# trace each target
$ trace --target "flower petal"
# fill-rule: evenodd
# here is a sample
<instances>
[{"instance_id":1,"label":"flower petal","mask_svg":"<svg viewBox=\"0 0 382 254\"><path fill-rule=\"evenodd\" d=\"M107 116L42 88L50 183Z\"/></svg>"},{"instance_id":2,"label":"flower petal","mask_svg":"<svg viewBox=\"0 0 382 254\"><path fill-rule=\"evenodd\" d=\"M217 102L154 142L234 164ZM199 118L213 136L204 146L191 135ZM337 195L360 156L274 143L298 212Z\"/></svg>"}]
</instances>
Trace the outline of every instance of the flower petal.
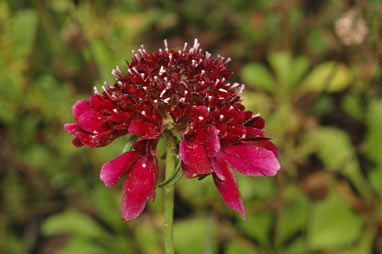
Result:
<instances>
[{"instance_id":1,"label":"flower petal","mask_svg":"<svg viewBox=\"0 0 382 254\"><path fill-rule=\"evenodd\" d=\"M215 126L211 125L210 124L207 128L207 134L205 142L205 145L208 157L216 157L216 156L220 149L220 143L218 135L218 131Z\"/></svg>"},{"instance_id":2,"label":"flower petal","mask_svg":"<svg viewBox=\"0 0 382 254\"><path fill-rule=\"evenodd\" d=\"M78 131L79 128L77 127L79 127L77 123L68 123L64 124L64 126L65 130L69 132L71 135L75 135L74 134L75 131Z\"/></svg>"},{"instance_id":3,"label":"flower petal","mask_svg":"<svg viewBox=\"0 0 382 254\"><path fill-rule=\"evenodd\" d=\"M102 120L102 115L99 113L95 111L86 111L79 116L78 122L81 128L87 132L91 133L98 132L103 132L106 130L104 122Z\"/></svg>"},{"instance_id":4,"label":"flower petal","mask_svg":"<svg viewBox=\"0 0 382 254\"><path fill-rule=\"evenodd\" d=\"M251 141L247 143L257 146L262 147L273 152L276 157L278 157L278 150L277 148L271 141L267 140L262 140L258 141Z\"/></svg>"},{"instance_id":5,"label":"flower petal","mask_svg":"<svg viewBox=\"0 0 382 254\"><path fill-rule=\"evenodd\" d=\"M264 136L262 135L266 132L264 130L251 127L246 127L246 136L245 140L251 140L261 138Z\"/></svg>"},{"instance_id":6,"label":"flower petal","mask_svg":"<svg viewBox=\"0 0 382 254\"><path fill-rule=\"evenodd\" d=\"M110 187L117 183L117 182L123 175L129 171L136 161L138 159L139 155L138 153L134 151L129 151L131 152L126 152L110 161L104 164L101 169L100 178L105 184L108 187Z\"/></svg>"},{"instance_id":7,"label":"flower petal","mask_svg":"<svg viewBox=\"0 0 382 254\"><path fill-rule=\"evenodd\" d=\"M224 154L223 155L225 160L230 163L230 165L244 175L249 176L261 176L263 175L272 176L276 175L280 167L280 165L276 157L273 152L261 147L257 147L249 144L241 144L239 145L228 145L223 147Z\"/></svg>"},{"instance_id":8,"label":"flower petal","mask_svg":"<svg viewBox=\"0 0 382 254\"><path fill-rule=\"evenodd\" d=\"M251 120L249 120L246 124L247 127L251 127L259 129L263 129L265 125L265 120L261 117L258 115L254 116Z\"/></svg>"},{"instance_id":9,"label":"flower petal","mask_svg":"<svg viewBox=\"0 0 382 254\"><path fill-rule=\"evenodd\" d=\"M121 203L122 205L122 216L124 220L128 221L137 218L144 209L146 204L150 197L154 197L155 193L156 177L155 178L156 165L153 159L149 158L148 156L144 155L137 161L131 170L125 181L123 185L123 191Z\"/></svg>"},{"instance_id":10,"label":"flower petal","mask_svg":"<svg viewBox=\"0 0 382 254\"><path fill-rule=\"evenodd\" d=\"M154 125L146 121L143 121L139 119L134 121L133 121L128 128L129 132L135 135L147 137L157 137L159 132L157 130Z\"/></svg>"},{"instance_id":11,"label":"flower petal","mask_svg":"<svg viewBox=\"0 0 382 254\"><path fill-rule=\"evenodd\" d=\"M90 109L90 103L87 101L80 100L75 103L72 108L72 112L75 117L78 117L86 111L89 111Z\"/></svg>"},{"instance_id":12,"label":"flower petal","mask_svg":"<svg viewBox=\"0 0 382 254\"><path fill-rule=\"evenodd\" d=\"M206 153L205 153L203 144L198 142L192 141L187 141L184 136L180 143L179 150L179 155L183 162L182 164L182 168L185 176L188 178L204 176L208 174L213 173L209 160Z\"/></svg>"},{"instance_id":13,"label":"flower petal","mask_svg":"<svg viewBox=\"0 0 382 254\"><path fill-rule=\"evenodd\" d=\"M220 168L217 170L220 171L224 177L225 181L221 181L218 177L214 175L214 181L223 199L228 206L233 209L240 212L244 218L245 221L246 215L242 198L241 197L237 182L236 177L232 169L226 163L223 158L219 157L219 158L213 160L214 169Z\"/></svg>"},{"instance_id":14,"label":"flower petal","mask_svg":"<svg viewBox=\"0 0 382 254\"><path fill-rule=\"evenodd\" d=\"M211 158L211 164L215 174L214 178L215 176L221 181L225 181L225 177L218 162L217 163L217 159L213 158L212 160Z\"/></svg>"},{"instance_id":15,"label":"flower petal","mask_svg":"<svg viewBox=\"0 0 382 254\"><path fill-rule=\"evenodd\" d=\"M76 137L78 137L81 143L90 147L100 147L105 146L111 143L117 136L113 135L114 134L110 131L105 131L107 132L104 132L94 135L82 132L75 132Z\"/></svg>"}]
</instances>

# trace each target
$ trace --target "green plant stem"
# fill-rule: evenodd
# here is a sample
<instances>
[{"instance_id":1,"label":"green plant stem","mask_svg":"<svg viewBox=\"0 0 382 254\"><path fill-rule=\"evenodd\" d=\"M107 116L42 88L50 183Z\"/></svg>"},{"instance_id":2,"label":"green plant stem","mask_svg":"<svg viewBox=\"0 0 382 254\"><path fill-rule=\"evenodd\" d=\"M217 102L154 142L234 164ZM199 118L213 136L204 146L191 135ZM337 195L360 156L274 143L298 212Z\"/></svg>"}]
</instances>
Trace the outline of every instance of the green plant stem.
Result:
<instances>
[{"instance_id":1,"label":"green plant stem","mask_svg":"<svg viewBox=\"0 0 382 254\"><path fill-rule=\"evenodd\" d=\"M165 222L164 227L165 239L165 254L174 254L173 230L174 193L174 186L169 186L164 188L164 216ZM166 163L165 176L166 179L174 174L176 163L176 157L173 151L176 149L176 138L172 134L168 132L167 139Z\"/></svg>"}]
</instances>

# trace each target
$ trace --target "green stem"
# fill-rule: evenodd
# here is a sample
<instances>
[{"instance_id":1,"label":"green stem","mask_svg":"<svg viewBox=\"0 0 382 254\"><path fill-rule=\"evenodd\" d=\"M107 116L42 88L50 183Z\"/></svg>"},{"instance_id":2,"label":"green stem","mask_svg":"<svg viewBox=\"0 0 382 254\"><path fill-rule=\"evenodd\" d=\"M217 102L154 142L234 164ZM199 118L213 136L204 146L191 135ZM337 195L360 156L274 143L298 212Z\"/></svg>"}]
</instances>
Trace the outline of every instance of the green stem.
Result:
<instances>
[{"instance_id":1,"label":"green stem","mask_svg":"<svg viewBox=\"0 0 382 254\"><path fill-rule=\"evenodd\" d=\"M169 186L164 188L164 216L165 222L164 226L165 236L165 254L174 254L173 231L173 227L174 193L174 186ZM173 151L176 149L176 138L168 131L167 140L166 163L165 175L166 179L174 174L176 163L176 157Z\"/></svg>"}]
</instances>

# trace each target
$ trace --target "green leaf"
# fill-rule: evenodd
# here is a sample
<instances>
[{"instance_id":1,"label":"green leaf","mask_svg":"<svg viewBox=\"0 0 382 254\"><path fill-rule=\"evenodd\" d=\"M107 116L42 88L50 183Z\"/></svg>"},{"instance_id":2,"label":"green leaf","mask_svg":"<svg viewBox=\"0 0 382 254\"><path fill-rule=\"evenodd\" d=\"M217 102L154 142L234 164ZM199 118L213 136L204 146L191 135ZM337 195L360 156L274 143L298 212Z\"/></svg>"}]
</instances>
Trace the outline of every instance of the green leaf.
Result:
<instances>
[{"instance_id":1,"label":"green leaf","mask_svg":"<svg viewBox=\"0 0 382 254\"><path fill-rule=\"evenodd\" d=\"M181 165L181 161L179 157L177 155L177 164L175 170L175 172L169 177L164 181L160 183L159 184L158 186L162 188L163 188L175 185L182 177L183 175L183 171Z\"/></svg>"},{"instance_id":2,"label":"green leaf","mask_svg":"<svg viewBox=\"0 0 382 254\"><path fill-rule=\"evenodd\" d=\"M276 240L279 245L283 244L287 240L300 230L302 231L306 225L308 213L308 200L303 197L300 197L292 202L290 202L287 206L280 210L280 213L278 221L278 229L276 237Z\"/></svg>"},{"instance_id":3,"label":"green leaf","mask_svg":"<svg viewBox=\"0 0 382 254\"><path fill-rule=\"evenodd\" d=\"M258 253L258 252L255 247L249 241L245 241L241 239L235 239L228 243L228 244L226 248L225 254L229 254L248 253Z\"/></svg>"},{"instance_id":4,"label":"green leaf","mask_svg":"<svg viewBox=\"0 0 382 254\"><path fill-rule=\"evenodd\" d=\"M158 234L158 229L154 227L153 227L151 223L146 223L142 222L136 229L135 234L135 240L139 246L142 251L142 254L158 254L162 253L162 243L163 237L162 239L161 234Z\"/></svg>"},{"instance_id":5,"label":"green leaf","mask_svg":"<svg viewBox=\"0 0 382 254\"><path fill-rule=\"evenodd\" d=\"M293 62L292 67L288 76L288 79L287 84L289 88L295 87L302 78L303 76L307 71L309 67L309 61L306 57L302 56L298 56L300 57L295 58Z\"/></svg>"},{"instance_id":6,"label":"green leaf","mask_svg":"<svg viewBox=\"0 0 382 254\"><path fill-rule=\"evenodd\" d=\"M304 92L313 91L320 92L324 91L329 92L336 92L341 91L348 87L351 81L352 77L350 72L348 68L343 64L338 63L334 62L326 62L321 64L314 68L301 84L301 88Z\"/></svg>"},{"instance_id":7,"label":"green leaf","mask_svg":"<svg viewBox=\"0 0 382 254\"><path fill-rule=\"evenodd\" d=\"M217 248L216 237L216 228L215 221L210 218L199 218L201 217L187 220L183 220L175 223L174 228L174 235L179 237L175 237L175 243L176 253L181 254L209 253L215 253Z\"/></svg>"},{"instance_id":8,"label":"green leaf","mask_svg":"<svg viewBox=\"0 0 382 254\"><path fill-rule=\"evenodd\" d=\"M71 237L67 244L61 249L56 253L61 254L73 254L78 253L105 254L110 253L109 251L99 246L95 243L87 238L85 237L77 236L75 237Z\"/></svg>"},{"instance_id":9,"label":"green leaf","mask_svg":"<svg viewBox=\"0 0 382 254\"><path fill-rule=\"evenodd\" d=\"M246 221L242 220L239 220L239 225L240 227L244 232L257 239L262 246L269 246L269 234L271 229L272 229L271 225L273 220L273 217L271 213L267 212L257 212L255 213L249 213Z\"/></svg>"},{"instance_id":10,"label":"green leaf","mask_svg":"<svg viewBox=\"0 0 382 254\"><path fill-rule=\"evenodd\" d=\"M54 215L45 220L42 226L42 231L44 235L49 236L59 234L72 234L81 235L89 237L95 237L102 238L106 234L100 226L88 216L73 209L69 209L61 213Z\"/></svg>"},{"instance_id":11,"label":"green leaf","mask_svg":"<svg viewBox=\"0 0 382 254\"><path fill-rule=\"evenodd\" d=\"M307 233L308 238L308 242L312 249L319 250L317 249L337 248L346 246L357 240L361 236L364 223L363 218L352 210L348 205L339 198L337 194L333 191L325 200L313 204L310 220Z\"/></svg>"},{"instance_id":12,"label":"green leaf","mask_svg":"<svg viewBox=\"0 0 382 254\"><path fill-rule=\"evenodd\" d=\"M363 236L361 240L356 246L352 246L350 249L334 251L332 252L328 252L328 254L361 254L365 253L366 254L373 253L373 242L375 235L375 234L374 230L364 230L366 231Z\"/></svg>"},{"instance_id":13,"label":"green leaf","mask_svg":"<svg viewBox=\"0 0 382 254\"><path fill-rule=\"evenodd\" d=\"M279 253L288 254L306 254L311 252L308 252L309 249L307 245L306 241L304 237L299 237L296 239L288 246L281 252Z\"/></svg>"},{"instance_id":14,"label":"green leaf","mask_svg":"<svg viewBox=\"0 0 382 254\"><path fill-rule=\"evenodd\" d=\"M138 136L134 135L133 136L129 138L129 139L126 143L126 144L122 150L122 153L128 152L132 150L135 143L138 138Z\"/></svg>"},{"instance_id":15,"label":"green leaf","mask_svg":"<svg viewBox=\"0 0 382 254\"><path fill-rule=\"evenodd\" d=\"M240 74L244 82L248 85L254 88L259 89L270 92L272 92L275 86L275 82L272 76L272 75L267 68L263 65L256 63L250 63L243 67Z\"/></svg>"},{"instance_id":16,"label":"green leaf","mask_svg":"<svg viewBox=\"0 0 382 254\"><path fill-rule=\"evenodd\" d=\"M351 161L353 158L354 153L354 149L347 134L343 131L339 129L328 127L322 127L309 132L304 136L303 141L304 146L309 147L318 152L319 158L322 160L329 170L340 170L345 163Z\"/></svg>"},{"instance_id":17,"label":"green leaf","mask_svg":"<svg viewBox=\"0 0 382 254\"><path fill-rule=\"evenodd\" d=\"M361 173L358 161L353 146L347 133L339 129L328 127L322 127L309 132L304 136L302 145L299 149L312 152L317 152L320 159L329 171L339 171L351 181L364 197L369 196L369 188L366 180Z\"/></svg>"},{"instance_id":18,"label":"green leaf","mask_svg":"<svg viewBox=\"0 0 382 254\"><path fill-rule=\"evenodd\" d=\"M289 82L289 78L291 73L292 68L293 70L292 61L292 57L290 52L286 51L280 51L278 52L272 52L268 58L268 62L269 61L272 68L275 72L278 80L278 84L283 87L288 87L290 86Z\"/></svg>"},{"instance_id":19,"label":"green leaf","mask_svg":"<svg viewBox=\"0 0 382 254\"><path fill-rule=\"evenodd\" d=\"M36 10L31 10L26 9L19 11L13 19L12 27L10 32L10 36L12 41L13 52L16 56L21 58L25 57L29 54L32 47L33 42L35 38L35 34L37 25L37 19Z\"/></svg>"},{"instance_id":20,"label":"green leaf","mask_svg":"<svg viewBox=\"0 0 382 254\"><path fill-rule=\"evenodd\" d=\"M381 182L382 176L382 166L377 168L376 168L371 171L369 175L369 180L371 184L371 185L374 189L381 197L382 199L382 186Z\"/></svg>"},{"instance_id":21,"label":"green leaf","mask_svg":"<svg viewBox=\"0 0 382 254\"><path fill-rule=\"evenodd\" d=\"M382 167L382 158L381 160L382 151L382 99L378 99L370 102L368 109L366 122L367 122L368 129L366 138L365 142L366 148L366 154L368 158L376 163Z\"/></svg>"},{"instance_id":22,"label":"green leaf","mask_svg":"<svg viewBox=\"0 0 382 254\"><path fill-rule=\"evenodd\" d=\"M240 190L243 200L250 200L254 198L263 200L268 199L275 195L276 191L275 181L271 178L267 177L259 177L253 178L241 175L242 174L235 174L237 175L237 179L240 184Z\"/></svg>"},{"instance_id":23,"label":"green leaf","mask_svg":"<svg viewBox=\"0 0 382 254\"><path fill-rule=\"evenodd\" d=\"M361 105L362 105L361 97L360 94L356 93L355 94L351 93L347 93L349 94L346 94L341 103L341 105L345 112L355 119L358 120L360 120L364 119L364 110Z\"/></svg>"}]
</instances>

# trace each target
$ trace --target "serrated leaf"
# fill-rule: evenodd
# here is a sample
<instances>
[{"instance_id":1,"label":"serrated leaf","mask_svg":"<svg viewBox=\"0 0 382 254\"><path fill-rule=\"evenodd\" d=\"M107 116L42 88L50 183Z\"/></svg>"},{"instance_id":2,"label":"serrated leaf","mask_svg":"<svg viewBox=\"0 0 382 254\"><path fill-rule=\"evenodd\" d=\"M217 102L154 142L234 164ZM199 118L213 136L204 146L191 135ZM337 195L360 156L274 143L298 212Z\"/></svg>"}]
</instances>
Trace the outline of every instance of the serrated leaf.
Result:
<instances>
[{"instance_id":1,"label":"serrated leaf","mask_svg":"<svg viewBox=\"0 0 382 254\"><path fill-rule=\"evenodd\" d=\"M242 79L247 85L257 89L260 89L265 91L272 92L275 86L275 82L273 78L271 73L269 71L264 65L256 63L250 63L243 67L240 74Z\"/></svg>"},{"instance_id":2,"label":"serrated leaf","mask_svg":"<svg viewBox=\"0 0 382 254\"><path fill-rule=\"evenodd\" d=\"M324 200L313 204L307 233L309 246L314 250L332 248L338 248L346 246L357 240L361 236L364 223L363 218L349 207L345 202L344 203L334 191Z\"/></svg>"}]
</instances>

